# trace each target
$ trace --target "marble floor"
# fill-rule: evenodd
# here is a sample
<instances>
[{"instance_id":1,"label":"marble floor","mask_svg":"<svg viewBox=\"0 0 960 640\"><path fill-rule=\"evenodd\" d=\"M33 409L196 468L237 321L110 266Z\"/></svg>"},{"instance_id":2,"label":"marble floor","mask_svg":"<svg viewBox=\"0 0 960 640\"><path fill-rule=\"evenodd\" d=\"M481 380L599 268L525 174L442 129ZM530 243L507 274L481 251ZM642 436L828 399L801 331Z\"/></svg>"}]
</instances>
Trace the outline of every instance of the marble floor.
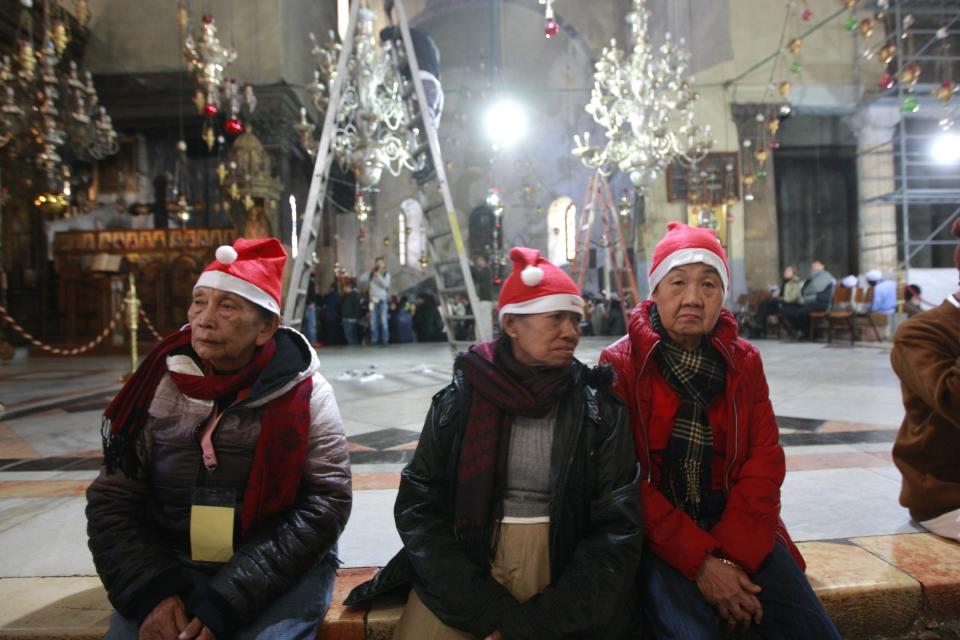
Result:
<instances>
[{"instance_id":1,"label":"marble floor","mask_svg":"<svg viewBox=\"0 0 960 640\"><path fill-rule=\"evenodd\" d=\"M891 445L903 413L898 382L889 367L889 345L838 346L758 340L787 457L788 473L782 492L783 519L797 541L835 541L916 531L906 511L898 505L899 475L890 458ZM0 468L0 578L95 575L86 545L83 492L100 465L100 416L129 363L122 357L36 358L0 367ZM355 490L353 514L339 546L346 567L382 565L400 546L391 517L401 467L412 455L431 396L449 379L452 361L445 344L323 349L320 354L324 373L334 387L349 438ZM608 338L584 338L576 354L582 361L594 363Z\"/></svg>"}]
</instances>

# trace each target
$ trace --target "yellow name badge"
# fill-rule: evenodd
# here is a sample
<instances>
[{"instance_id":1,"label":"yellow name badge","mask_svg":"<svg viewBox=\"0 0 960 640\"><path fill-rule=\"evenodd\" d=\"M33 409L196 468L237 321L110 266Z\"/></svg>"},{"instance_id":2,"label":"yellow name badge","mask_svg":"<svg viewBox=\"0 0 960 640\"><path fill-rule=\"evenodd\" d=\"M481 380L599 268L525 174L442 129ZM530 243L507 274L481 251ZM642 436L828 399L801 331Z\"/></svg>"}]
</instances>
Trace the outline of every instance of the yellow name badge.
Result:
<instances>
[{"instance_id":1,"label":"yellow name badge","mask_svg":"<svg viewBox=\"0 0 960 640\"><path fill-rule=\"evenodd\" d=\"M191 509L190 532L192 560L202 562L215 562L224 563L229 561L233 554L233 536L235 508L231 507L198 505L194 504Z\"/></svg>"}]
</instances>

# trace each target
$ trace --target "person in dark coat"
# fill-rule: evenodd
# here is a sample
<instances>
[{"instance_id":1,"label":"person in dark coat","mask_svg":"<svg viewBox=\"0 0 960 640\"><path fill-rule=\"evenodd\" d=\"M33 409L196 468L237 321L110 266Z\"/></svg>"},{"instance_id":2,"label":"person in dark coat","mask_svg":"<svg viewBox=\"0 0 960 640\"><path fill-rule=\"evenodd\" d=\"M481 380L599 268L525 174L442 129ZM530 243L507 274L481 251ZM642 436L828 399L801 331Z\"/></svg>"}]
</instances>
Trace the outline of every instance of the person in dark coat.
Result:
<instances>
[{"instance_id":1,"label":"person in dark coat","mask_svg":"<svg viewBox=\"0 0 960 640\"><path fill-rule=\"evenodd\" d=\"M301 334L279 325L281 279L287 255L277 239L249 240L241 238L232 246L222 246L195 284L186 326L164 339L147 357L103 413L104 468L87 490L87 531L94 564L116 611L106 635L107 640L234 638L268 640L280 637L314 638L331 599L337 565L336 544L351 511L351 479L345 434L332 388L319 372L317 354Z\"/></svg>"},{"instance_id":2,"label":"person in dark coat","mask_svg":"<svg viewBox=\"0 0 960 640\"><path fill-rule=\"evenodd\" d=\"M341 344L341 321L340 317L341 311L341 297L338 289L338 285L335 280L331 285L328 293L324 295L320 303L320 312L321 334L324 345L329 346Z\"/></svg>"},{"instance_id":3,"label":"person in dark coat","mask_svg":"<svg viewBox=\"0 0 960 640\"><path fill-rule=\"evenodd\" d=\"M442 320L436 300L432 294L424 292L418 295L416 299L415 313L413 319L413 329L419 342L435 342L444 340L444 329Z\"/></svg>"},{"instance_id":4,"label":"person in dark coat","mask_svg":"<svg viewBox=\"0 0 960 640\"><path fill-rule=\"evenodd\" d=\"M514 267L500 295L501 338L472 346L456 360L452 383L434 397L413 459L403 471L394 513L404 548L373 580L355 589L346 602L355 604L385 593L410 592L394 640L465 638L551 639L596 638L611 640L639 637L641 622L630 604L636 596L634 578L642 546L639 476L625 408L610 392L610 370L582 365L572 356L578 343L582 303L574 281L532 249L515 248L509 253Z\"/></svg>"},{"instance_id":5,"label":"person in dark coat","mask_svg":"<svg viewBox=\"0 0 960 640\"><path fill-rule=\"evenodd\" d=\"M343 332L348 345L355 345L360 344L359 322L361 314L362 305L361 294L357 291L355 280L351 278L346 286L346 290L341 302L341 311Z\"/></svg>"}]
</instances>

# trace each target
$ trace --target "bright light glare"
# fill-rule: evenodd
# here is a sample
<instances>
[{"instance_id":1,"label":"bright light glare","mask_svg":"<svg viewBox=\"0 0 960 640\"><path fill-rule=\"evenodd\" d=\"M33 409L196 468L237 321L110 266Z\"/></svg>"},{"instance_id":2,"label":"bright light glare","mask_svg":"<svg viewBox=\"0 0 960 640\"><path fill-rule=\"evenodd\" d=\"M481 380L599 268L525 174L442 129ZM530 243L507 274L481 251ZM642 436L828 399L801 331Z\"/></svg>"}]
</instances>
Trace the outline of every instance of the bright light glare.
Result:
<instances>
[{"instance_id":1,"label":"bright light glare","mask_svg":"<svg viewBox=\"0 0 960 640\"><path fill-rule=\"evenodd\" d=\"M496 102L489 107L484 118L484 123L488 138L496 145L502 147L510 147L525 136L527 125L527 119L523 108L517 103L510 100L503 99Z\"/></svg>"},{"instance_id":2,"label":"bright light glare","mask_svg":"<svg viewBox=\"0 0 960 640\"><path fill-rule=\"evenodd\" d=\"M942 164L953 164L960 161L960 135L949 133L943 133L936 137L931 148L931 154L934 160Z\"/></svg>"}]
</instances>

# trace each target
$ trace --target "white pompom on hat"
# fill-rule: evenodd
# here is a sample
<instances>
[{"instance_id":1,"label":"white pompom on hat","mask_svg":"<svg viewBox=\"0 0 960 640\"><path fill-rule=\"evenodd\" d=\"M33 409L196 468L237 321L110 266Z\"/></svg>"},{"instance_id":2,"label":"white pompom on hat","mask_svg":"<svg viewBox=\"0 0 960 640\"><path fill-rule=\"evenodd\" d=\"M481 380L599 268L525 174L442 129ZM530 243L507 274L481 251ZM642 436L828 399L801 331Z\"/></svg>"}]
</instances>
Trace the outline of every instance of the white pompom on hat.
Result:
<instances>
[{"instance_id":1,"label":"white pompom on hat","mask_svg":"<svg viewBox=\"0 0 960 640\"><path fill-rule=\"evenodd\" d=\"M566 273L542 257L539 250L522 247L516 247L510 250L510 258L513 266L511 274L506 278L499 297L499 317L501 321L505 314L518 314L522 315L544 313L554 311L571 311L583 316L583 301L576 285Z\"/></svg>"}]
</instances>

